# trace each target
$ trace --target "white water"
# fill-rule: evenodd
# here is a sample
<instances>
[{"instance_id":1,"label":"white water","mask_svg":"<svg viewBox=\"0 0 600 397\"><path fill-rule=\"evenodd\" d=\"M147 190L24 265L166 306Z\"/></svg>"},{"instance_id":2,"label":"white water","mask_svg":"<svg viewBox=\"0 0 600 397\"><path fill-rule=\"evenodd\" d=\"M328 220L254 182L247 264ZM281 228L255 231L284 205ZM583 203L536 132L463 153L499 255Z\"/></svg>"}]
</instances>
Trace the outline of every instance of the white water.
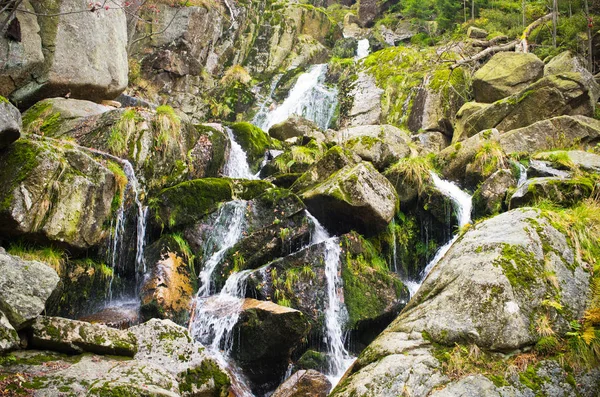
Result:
<instances>
[{"instance_id":1,"label":"white water","mask_svg":"<svg viewBox=\"0 0 600 397\"><path fill-rule=\"evenodd\" d=\"M362 59L366 57L370 54L370 47L369 40L367 39L362 39L358 41L357 46L355 61L361 60Z\"/></svg>"},{"instance_id":2,"label":"white water","mask_svg":"<svg viewBox=\"0 0 600 397\"><path fill-rule=\"evenodd\" d=\"M226 368L232 377L235 395L239 397L253 397L253 394L247 385L247 381L242 374L232 363L228 358L233 344L233 331L243 307L247 278L252 273L251 269L232 274L228 279L225 285L219 294L207 298L198 296L195 301L195 311L190 330L195 339L201 342L207 349L210 355L216 359L222 366Z\"/></svg>"},{"instance_id":3,"label":"white water","mask_svg":"<svg viewBox=\"0 0 600 397\"><path fill-rule=\"evenodd\" d=\"M299 115L309 120L313 121L323 130L327 129L333 117L337 103L337 89L328 87L324 84L327 71L327 64L318 64L311 67L307 72L300 75L294 86L290 91L288 96L281 105L270 111L260 120L255 118L255 125L267 132L271 126L284 121L292 115Z\"/></svg>"},{"instance_id":4,"label":"white water","mask_svg":"<svg viewBox=\"0 0 600 397\"><path fill-rule=\"evenodd\" d=\"M146 271L146 265L144 255L145 244L146 226L147 207L143 206L140 200L139 194L140 190L139 183L132 166L130 162L126 160L122 160L123 168L124 172L128 179L128 183L132 190L134 195L134 199L137 209L137 229L136 252L135 264L136 266L136 273L140 273L144 274Z\"/></svg>"},{"instance_id":5,"label":"white water","mask_svg":"<svg viewBox=\"0 0 600 397\"><path fill-rule=\"evenodd\" d=\"M268 96L262 101L257 112L252 121L252 124L260 128L262 128L261 126L265 125L266 119L270 111L270 107L272 106L273 102L273 95L276 89L283 74L278 74L272 80Z\"/></svg>"},{"instance_id":6,"label":"white water","mask_svg":"<svg viewBox=\"0 0 600 397\"><path fill-rule=\"evenodd\" d=\"M255 175L251 173L246 154L240 145L236 142L231 129L229 127L225 127L226 132L230 142L231 146L228 160L224 168L224 176L232 178L257 179Z\"/></svg>"},{"instance_id":7,"label":"white water","mask_svg":"<svg viewBox=\"0 0 600 397\"><path fill-rule=\"evenodd\" d=\"M198 277L200 285L197 295L199 297L208 297L213 290L211 288L211 281L213 273L227 251L241 239L242 233L245 225L244 218L246 206L246 201L237 200L226 203L220 208L216 219L213 225L213 229L209 238L204 242L203 247L204 257L207 258L203 264L202 269Z\"/></svg>"},{"instance_id":8,"label":"white water","mask_svg":"<svg viewBox=\"0 0 600 397\"><path fill-rule=\"evenodd\" d=\"M432 181L439 192L451 200L459 223L459 229L470 223L471 219L472 203L472 197L453 183L439 178L434 172L431 172ZM459 237L459 233L456 233L451 240L439 249L434 257L421 272L419 281L405 281L404 283L409 290L411 297L415 294L430 271L444 256Z\"/></svg>"},{"instance_id":9,"label":"white water","mask_svg":"<svg viewBox=\"0 0 600 397\"><path fill-rule=\"evenodd\" d=\"M527 170L520 162L516 162L517 165L520 171L519 179L517 185L517 187L519 187L523 185L526 182L527 178Z\"/></svg>"},{"instance_id":10,"label":"white water","mask_svg":"<svg viewBox=\"0 0 600 397\"><path fill-rule=\"evenodd\" d=\"M347 321L347 311L343 301L343 281L340 277L340 259L341 249L337 238L331 238L329 234L316 218L310 212L305 211L306 216L313 222L315 228L311 236L311 246L325 241L325 269L327 293L327 305L325 311L325 323L326 339L330 362L327 376L334 388L347 369L353 363L354 359L347 351L344 346L343 324Z\"/></svg>"}]
</instances>

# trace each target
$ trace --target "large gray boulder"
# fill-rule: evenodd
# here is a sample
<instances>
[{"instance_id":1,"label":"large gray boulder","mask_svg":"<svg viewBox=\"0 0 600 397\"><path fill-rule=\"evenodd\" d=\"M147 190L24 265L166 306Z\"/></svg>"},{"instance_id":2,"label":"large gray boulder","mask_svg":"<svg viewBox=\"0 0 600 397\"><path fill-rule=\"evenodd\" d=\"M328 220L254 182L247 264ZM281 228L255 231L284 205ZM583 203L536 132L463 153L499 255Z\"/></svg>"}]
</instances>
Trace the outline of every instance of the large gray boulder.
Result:
<instances>
[{"instance_id":1,"label":"large gray boulder","mask_svg":"<svg viewBox=\"0 0 600 397\"><path fill-rule=\"evenodd\" d=\"M39 315L44 310L46 302L58 285L60 280L55 271L50 267L38 261L27 261L15 256L7 254L4 249L0 247L0 309L15 329L20 330L25 327Z\"/></svg>"},{"instance_id":2,"label":"large gray boulder","mask_svg":"<svg viewBox=\"0 0 600 397\"><path fill-rule=\"evenodd\" d=\"M14 328L10 323L10 322L3 312L0 311L0 354L8 351L18 349L20 340L16 330Z\"/></svg>"},{"instance_id":3,"label":"large gray boulder","mask_svg":"<svg viewBox=\"0 0 600 397\"><path fill-rule=\"evenodd\" d=\"M5 97L0 96L0 150L6 147L19 138L21 134L22 123L20 111L4 98Z\"/></svg>"},{"instance_id":4,"label":"large gray boulder","mask_svg":"<svg viewBox=\"0 0 600 397\"><path fill-rule=\"evenodd\" d=\"M397 195L393 185L368 162L362 162L358 164L346 166L317 185L302 192L301 197L312 214L320 220L328 230L338 232L347 232L354 229L366 233L374 233L384 229L394 216L396 208Z\"/></svg>"},{"instance_id":5,"label":"large gray boulder","mask_svg":"<svg viewBox=\"0 0 600 397\"><path fill-rule=\"evenodd\" d=\"M39 316L31 326L32 333L31 342L33 347L69 353L76 353L89 352L101 354L128 356L133 357L137 350L137 340L134 334L128 331L119 330L102 325L92 324L85 322L56 317Z\"/></svg>"},{"instance_id":6,"label":"large gray boulder","mask_svg":"<svg viewBox=\"0 0 600 397\"><path fill-rule=\"evenodd\" d=\"M371 74L364 72L359 72L356 80L352 84L348 97L352 99L352 105L348 113L341 121L342 126L349 127L363 125L371 125L380 123L382 115L381 98L385 90L378 87L375 79Z\"/></svg>"},{"instance_id":7,"label":"large gray boulder","mask_svg":"<svg viewBox=\"0 0 600 397\"><path fill-rule=\"evenodd\" d=\"M31 3L35 12L41 14L61 14L57 17L39 17L41 43L44 54L44 63L32 71L30 80L20 85L10 94L10 98L21 108L26 108L44 98L70 95L70 97L98 101L115 98L126 88L128 80L127 37L127 27L125 11L120 7L97 8L94 12L80 12L89 8L87 3L77 0L64 0L54 1L44 0ZM26 41L32 40L26 37Z\"/></svg>"},{"instance_id":8,"label":"large gray boulder","mask_svg":"<svg viewBox=\"0 0 600 397\"><path fill-rule=\"evenodd\" d=\"M20 5L19 10L15 15L20 24L21 36L21 40L17 41L4 35L0 39L0 82L0 96L7 96L16 89L29 81L32 72L43 64L45 58L42 49L42 40L40 36L40 28L37 17L34 14L35 11L29 0L24 0ZM2 19L6 18L6 13L3 13Z\"/></svg>"},{"instance_id":9,"label":"large gray boulder","mask_svg":"<svg viewBox=\"0 0 600 397\"><path fill-rule=\"evenodd\" d=\"M569 321L579 318L583 315L590 277L577 262L573 251L564 235L557 231L537 210L525 209L507 212L485 221L467 232L448 252L430 273L417 293L403 312L390 326L389 330L405 332L418 332L427 331L433 340L441 343L472 342L485 349L508 351L535 344L540 337L535 331L536 324L545 316L548 310L544 302L549 296L565 308L564 312L552 313L551 327L559 336L569 330ZM557 281L554 287L544 281L544 274L551 268ZM460 305L448 305L456 296L461 296ZM555 296L555 287L559 293Z\"/></svg>"},{"instance_id":10,"label":"large gray boulder","mask_svg":"<svg viewBox=\"0 0 600 397\"><path fill-rule=\"evenodd\" d=\"M488 177L475 192L473 196L473 207L476 218L486 215L498 214L502 210L506 196L508 190L516 187L517 183L516 179L510 171L506 169L500 169Z\"/></svg>"},{"instance_id":11,"label":"large gray boulder","mask_svg":"<svg viewBox=\"0 0 600 397\"><path fill-rule=\"evenodd\" d=\"M593 116L597 98L582 75L578 73L563 73L563 74L547 76L532 84L526 86L520 91L504 99L500 99L489 106L474 113L464 120L464 132L467 136L471 136L485 129L496 128L501 131L508 131L527 126L539 121L563 115L574 115Z\"/></svg>"},{"instance_id":12,"label":"large gray boulder","mask_svg":"<svg viewBox=\"0 0 600 397\"><path fill-rule=\"evenodd\" d=\"M595 182L588 178L539 177L528 180L514 192L510 199L510 207L515 208L533 204L540 199L545 199L566 206L572 205L591 196L596 188Z\"/></svg>"},{"instance_id":13,"label":"large gray boulder","mask_svg":"<svg viewBox=\"0 0 600 397\"><path fill-rule=\"evenodd\" d=\"M268 132L271 137L284 141L285 140L296 137L314 137L320 141L324 140L324 135L319 130L318 126L313 122L297 115L292 115L286 120L271 127Z\"/></svg>"},{"instance_id":14,"label":"large gray boulder","mask_svg":"<svg viewBox=\"0 0 600 397\"><path fill-rule=\"evenodd\" d=\"M111 203L124 187L118 184L118 176L109 169L107 163L96 159L88 152L75 148L71 145L37 140L21 139L0 153L0 181L4 187L0 195L0 233L12 237L27 236L33 239L50 241L79 250L87 249L102 242L109 232L102 225L112 217Z\"/></svg>"},{"instance_id":15,"label":"large gray boulder","mask_svg":"<svg viewBox=\"0 0 600 397\"><path fill-rule=\"evenodd\" d=\"M491 103L517 93L530 84L542 77L544 73L544 63L535 55L531 53L498 52L482 67L473 75L473 89L476 102Z\"/></svg>"},{"instance_id":16,"label":"large gray boulder","mask_svg":"<svg viewBox=\"0 0 600 397\"><path fill-rule=\"evenodd\" d=\"M564 52L559 54L552 58L544 67L544 75L548 75L573 72L580 73L596 97L600 96L600 86L596 81L593 74L587 70L586 60L581 57L569 51Z\"/></svg>"},{"instance_id":17,"label":"large gray boulder","mask_svg":"<svg viewBox=\"0 0 600 397\"><path fill-rule=\"evenodd\" d=\"M382 171L394 162L409 156L413 153L410 135L409 133L396 127L389 125L361 125L340 130L329 138L334 142L340 144L366 161L370 161L378 170Z\"/></svg>"}]
</instances>

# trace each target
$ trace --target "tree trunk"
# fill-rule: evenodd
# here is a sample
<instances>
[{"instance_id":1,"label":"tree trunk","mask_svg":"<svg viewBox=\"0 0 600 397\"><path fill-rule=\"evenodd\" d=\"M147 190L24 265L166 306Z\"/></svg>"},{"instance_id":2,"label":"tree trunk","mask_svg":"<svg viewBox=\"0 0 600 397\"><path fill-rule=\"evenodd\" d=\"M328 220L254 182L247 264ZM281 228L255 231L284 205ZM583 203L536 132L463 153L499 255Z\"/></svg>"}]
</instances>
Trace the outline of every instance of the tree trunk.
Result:
<instances>
[{"instance_id":1,"label":"tree trunk","mask_svg":"<svg viewBox=\"0 0 600 397\"><path fill-rule=\"evenodd\" d=\"M593 45L592 40L593 36L592 29L593 24L593 20L589 12L588 0L584 0L585 13L587 18L587 22L588 44L588 70L593 74Z\"/></svg>"},{"instance_id":2,"label":"tree trunk","mask_svg":"<svg viewBox=\"0 0 600 397\"><path fill-rule=\"evenodd\" d=\"M529 36L534 29L543 23L547 22L553 17L553 13L550 13L536 20L529 25L525 29L522 35L520 46L523 52L526 53L528 52L528 40Z\"/></svg>"},{"instance_id":3,"label":"tree trunk","mask_svg":"<svg viewBox=\"0 0 600 397\"><path fill-rule=\"evenodd\" d=\"M553 26L553 33L552 37L553 41L553 47L556 48L557 46L557 32L558 12L558 0L553 0L553 10L552 14Z\"/></svg>"}]
</instances>

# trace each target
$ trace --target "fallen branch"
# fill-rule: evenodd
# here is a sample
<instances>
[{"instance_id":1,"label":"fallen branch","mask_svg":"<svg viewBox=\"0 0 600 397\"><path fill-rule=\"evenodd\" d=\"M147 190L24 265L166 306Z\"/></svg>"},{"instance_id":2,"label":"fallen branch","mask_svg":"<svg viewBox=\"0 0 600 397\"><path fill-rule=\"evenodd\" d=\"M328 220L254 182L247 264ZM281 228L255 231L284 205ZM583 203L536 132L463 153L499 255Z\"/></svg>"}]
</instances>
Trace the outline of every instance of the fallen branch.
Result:
<instances>
[{"instance_id":1,"label":"fallen branch","mask_svg":"<svg viewBox=\"0 0 600 397\"><path fill-rule=\"evenodd\" d=\"M529 50L528 39L533 30L542 24L552 19L553 13L548 14L539 18L526 27L522 34L521 39L519 46L522 52L527 53Z\"/></svg>"},{"instance_id":2,"label":"fallen branch","mask_svg":"<svg viewBox=\"0 0 600 397\"><path fill-rule=\"evenodd\" d=\"M506 42L510 39L506 36L498 36L490 40L473 40L471 44L475 47L487 48L490 47Z\"/></svg>"},{"instance_id":3,"label":"fallen branch","mask_svg":"<svg viewBox=\"0 0 600 397\"><path fill-rule=\"evenodd\" d=\"M482 51L468 58L458 61L449 67L450 69L454 69L465 64L477 61L495 53L500 52L511 51L515 49L518 41L514 41L503 45L489 47Z\"/></svg>"}]
</instances>

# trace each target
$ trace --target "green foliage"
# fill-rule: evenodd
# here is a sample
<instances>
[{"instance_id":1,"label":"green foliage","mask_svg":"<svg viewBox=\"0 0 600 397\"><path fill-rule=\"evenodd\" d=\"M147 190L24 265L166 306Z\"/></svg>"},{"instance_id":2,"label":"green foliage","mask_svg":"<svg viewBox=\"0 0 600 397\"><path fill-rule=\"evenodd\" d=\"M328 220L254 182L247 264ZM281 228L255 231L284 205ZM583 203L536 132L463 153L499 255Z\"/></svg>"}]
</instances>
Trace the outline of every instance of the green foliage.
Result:
<instances>
[{"instance_id":1,"label":"green foliage","mask_svg":"<svg viewBox=\"0 0 600 397\"><path fill-rule=\"evenodd\" d=\"M129 141L135 135L137 122L141 121L141 117L134 108L129 108L122 113L120 119L111 129L108 137L107 144L111 152L118 156L122 156L127 154Z\"/></svg>"},{"instance_id":2,"label":"green foliage","mask_svg":"<svg viewBox=\"0 0 600 397\"><path fill-rule=\"evenodd\" d=\"M195 269L195 256L189 244L186 240L181 233L174 233L170 235L170 236L177 245L177 250L184 256L189 268L190 272L190 280L196 280L197 276Z\"/></svg>"},{"instance_id":3,"label":"green foliage","mask_svg":"<svg viewBox=\"0 0 600 397\"><path fill-rule=\"evenodd\" d=\"M506 155L498 142L494 141L486 141L477 152L472 163L473 169L481 173L481 177L485 178L489 176L497 170L507 168L508 160Z\"/></svg>"},{"instance_id":4,"label":"green foliage","mask_svg":"<svg viewBox=\"0 0 600 397\"><path fill-rule=\"evenodd\" d=\"M35 246L22 241L18 241L10 244L7 248L8 253L22 258L26 260L33 260L42 262L53 268L59 275L64 275L67 258L67 254L64 250L50 246Z\"/></svg>"},{"instance_id":5,"label":"green foliage","mask_svg":"<svg viewBox=\"0 0 600 397\"><path fill-rule=\"evenodd\" d=\"M165 148L171 140L177 140L181 129L181 121L175 112L173 108L167 105L162 105L157 108L155 117L153 121L153 125L156 131L155 142L158 148Z\"/></svg>"},{"instance_id":6,"label":"green foliage","mask_svg":"<svg viewBox=\"0 0 600 397\"><path fill-rule=\"evenodd\" d=\"M433 168L430 157L422 156L418 156L416 157L408 157L401 159L387 169L385 174L399 179L395 181L395 185L408 185L417 189L418 193L422 193L431 182L431 173Z\"/></svg>"}]
</instances>

